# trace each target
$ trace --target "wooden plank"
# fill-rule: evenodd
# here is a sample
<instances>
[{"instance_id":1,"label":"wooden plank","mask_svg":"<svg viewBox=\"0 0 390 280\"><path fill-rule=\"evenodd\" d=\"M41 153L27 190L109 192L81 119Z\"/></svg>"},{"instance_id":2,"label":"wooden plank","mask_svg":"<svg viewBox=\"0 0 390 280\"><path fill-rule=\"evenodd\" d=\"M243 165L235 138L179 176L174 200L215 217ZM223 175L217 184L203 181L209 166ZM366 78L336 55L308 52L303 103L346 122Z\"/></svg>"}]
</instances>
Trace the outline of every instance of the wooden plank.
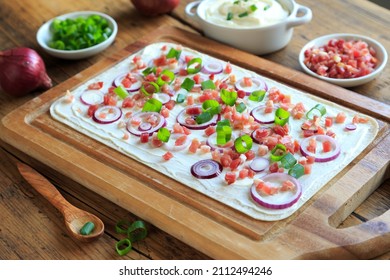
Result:
<instances>
[{"instance_id":1,"label":"wooden plank","mask_svg":"<svg viewBox=\"0 0 390 280\"><path fill-rule=\"evenodd\" d=\"M390 158L388 149L383 148L389 145L388 113L386 105L382 106L384 112L369 107L375 102L363 103L368 99L341 88L325 86L326 84L301 74L301 85L299 79L289 80L298 75L293 71L278 65L180 30L164 28L164 34L158 30L149 36L130 46L110 59L100 62L91 68L35 99L3 119L3 139L45 164L53 164L58 171L67 170L69 176L83 185L159 227L214 258L309 258L326 257L353 258L372 258L390 250L389 233L389 211L363 225L336 230L337 225L357 207L376 187L386 174ZM200 204L207 204L204 198L193 201L186 195L179 194L180 184L144 167L93 141L51 122L47 117L47 110L53 100L65 91L107 67L127 54L139 49L153 41L162 39L175 41L222 59L229 58L234 63L288 84L311 90L332 100L334 91L341 95L346 94L353 97L348 105L380 118L380 132L375 142L348 168L341 172L331 184L317 195L296 214L284 221L272 222L251 221L241 226L237 219L237 213L217 204L204 207ZM362 170L366 178L358 176ZM77 141L71 141L70 136L75 136ZM302 240L296 240L297 233L301 236ZM206 242L210 245L206 248L201 246ZM337 185L347 183L348 188ZM376 227L382 223L384 228ZM24 132L30 136L25 138ZM382 157L378 162L378 154ZM211 231L203 231L205 227ZM327 222L331 219L332 225Z\"/></svg>"}]
</instances>

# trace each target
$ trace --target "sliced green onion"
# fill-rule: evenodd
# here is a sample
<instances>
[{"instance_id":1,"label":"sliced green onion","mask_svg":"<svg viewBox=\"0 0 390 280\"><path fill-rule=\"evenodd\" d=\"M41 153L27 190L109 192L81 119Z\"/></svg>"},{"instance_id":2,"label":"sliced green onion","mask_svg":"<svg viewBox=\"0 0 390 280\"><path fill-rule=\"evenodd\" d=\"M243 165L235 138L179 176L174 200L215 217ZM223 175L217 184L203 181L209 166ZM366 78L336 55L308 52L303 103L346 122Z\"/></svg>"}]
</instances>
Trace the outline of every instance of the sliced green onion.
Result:
<instances>
[{"instance_id":1,"label":"sliced green onion","mask_svg":"<svg viewBox=\"0 0 390 280\"><path fill-rule=\"evenodd\" d=\"M226 120L219 121L217 124L216 130L217 136L217 144L220 145L224 145L229 141L230 141L232 133L232 129L229 120L225 119Z\"/></svg>"},{"instance_id":2,"label":"sliced green onion","mask_svg":"<svg viewBox=\"0 0 390 280\"><path fill-rule=\"evenodd\" d=\"M203 112L197 116L195 120L197 124L201 124L205 123L209 121L213 118L214 114L210 113L212 112L207 111L205 112Z\"/></svg>"},{"instance_id":3,"label":"sliced green onion","mask_svg":"<svg viewBox=\"0 0 390 280\"><path fill-rule=\"evenodd\" d=\"M190 60L187 64L187 70L188 74L195 74L199 72L202 68L202 59L198 57ZM193 66L195 67L192 67Z\"/></svg>"},{"instance_id":4,"label":"sliced green onion","mask_svg":"<svg viewBox=\"0 0 390 280\"><path fill-rule=\"evenodd\" d=\"M81 229L80 230L80 234L83 235L88 235L94 230L95 226L96 225L92 222L90 221L86 223L85 223Z\"/></svg>"},{"instance_id":5,"label":"sliced green onion","mask_svg":"<svg viewBox=\"0 0 390 280\"><path fill-rule=\"evenodd\" d=\"M132 225L128 228L127 235L131 242L134 242L139 241L143 239L147 236L147 230L146 226L144 222L140 220L133 222Z\"/></svg>"},{"instance_id":6,"label":"sliced green onion","mask_svg":"<svg viewBox=\"0 0 390 280\"><path fill-rule=\"evenodd\" d=\"M123 239L117 242L115 246L116 250L117 253L121 256L123 256L130 252L132 248L132 245L131 240L127 239Z\"/></svg>"},{"instance_id":7,"label":"sliced green onion","mask_svg":"<svg viewBox=\"0 0 390 280\"><path fill-rule=\"evenodd\" d=\"M233 13L232 12L228 12L226 20L232 20L233 18Z\"/></svg>"},{"instance_id":8,"label":"sliced green onion","mask_svg":"<svg viewBox=\"0 0 390 280\"><path fill-rule=\"evenodd\" d=\"M298 178L302 176L303 174L304 176L304 166L298 163L299 164L297 164L290 169L288 173L289 175L295 178Z\"/></svg>"},{"instance_id":9,"label":"sliced green onion","mask_svg":"<svg viewBox=\"0 0 390 280\"><path fill-rule=\"evenodd\" d=\"M220 96L223 102L228 105L231 106L235 105L236 99L237 101L238 96L236 91L231 91L224 89L222 89L220 93Z\"/></svg>"},{"instance_id":10,"label":"sliced green onion","mask_svg":"<svg viewBox=\"0 0 390 280\"><path fill-rule=\"evenodd\" d=\"M126 234L128 229L131 224L131 223L127 221L122 220L116 223L118 224L115 225L115 229L116 233L125 234Z\"/></svg>"},{"instance_id":11,"label":"sliced green onion","mask_svg":"<svg viewBox=\"0 0 390 280\"><path fill-rule=\"evenodd\" d=\"M185 101L186 97L186 95L181 93L179 93L176 98L176 103L183 103Z\"/></svg>"},{"instance_id":12,"label":"sliced green onion","mask_svg":"<svg viewBox=\"0 0 390 280\"><path fill-rule=\"evenodd\" d=\"M129 93L123 88L125 87L119 86L117 87L113 90L114 92L119 98L124 99L129 96Z\"/></svg>"},{"instance_id":13,"label":"sliced green onion","mask_svg":"<svg viewBox=\"0 0 390 280\"><path fill-rule=\"evenodd\" d=\"M174 49L176 48L171 48L168 53L167 52L166 58L176 58L178 61L180 57L182 51L180 50Z\"/></svg>"},{"instance_id":14,"label":"sliced green onion","mask_svg":"<svg viewBox=\"0 0 390 280\"><path fill-rule=\"evenodd\" d=\"M202 103L202 107L203 111L207 111L214 115L220 113L221 109L220 105L217 100L209 99L211 100L207 100Z\"/></svg>"},{"instance_id":15,"label":"sliced green onion","mask_svg":"<svg viewBox=\"0 0 390 280\"><path fill-rule=\"evenodd\" d=\"M141 87L141 91L144 95L149 96L151 94L159 92L160 88L158 84L154 82L145 82Z\"/></svg>"},{"instance_id":16,"label":"sliced green onion","mask_svg":"<svg viewBox=\"0 0 390 280\"><path fill-rule=\"evenodd\" d=\"M266 92L265 90L256 90L258 91L253 91L249 96L248 98L249 100L259 102L263 100L265 96Z\"/></svg>"},{"instance_id":17,"label":"sliced green onion","mask_svg":"<svg viewBox=\"0 0 390 280\"><path fill-rule=\"evenodd\" d=\"M252 147L253 142L252 138L248 135L245 134L237 138L234 143L235 149L238 153L242 154L248 152Z\"/></svg>"},{"instance_id":18,"label":"sliced green onion","mask_svg":"<svg viewBox=\"0 0 390 280\"><path fill-rule=\"evenodd\" d=\"M320 117L326 114L326 107L321 104L317 104L311 109L307 112L306 117L309 119L313 119L315 115L316 116Z\"/></svg>"},{"instance_id":19,"label":"sliced green onion","mask_svg":"<svg viewBox=\"0 0 390 280\"><path fill-rule=\"evenodd\" d=\"M245 102L242 102L236 105L236 111L240 113L244 112L246 109L247 108L245 104L243 103Z\"/></svg>"},{"instance_id":20,"label":"sliced green onion","mask_svg":"<svg viewBox=\"0 0 390 280\"><path fill-rule=\"evenodd\" d=\"M248 16L250 14L246 11L242 13L237 16L240 17L240 18Z\"/></svg>"},{"instance_id":21,"label":"sliced green onion","mask_svg":"<svg viewBox=\"0 0 390 280\"><path fill-rule=\"evenodd\" d=\"M265 11L269 9L271 6L270 5L266 5L263 10Z\"/></svg>"},{"instance_id":22,"label":"sliced green onion","mask_svg":"<svg viewBox=\"0 0 390 280\"><path fill-rule=\"evenodd\" d=\"M144 105L142 111L143 112L160 112L163 104L162 103L162 102L154 98L150 98L152 99L147 100Z\"/></svg>"},{"instance_id":23,"label":"sliced green onion","mask_svg":"<svg viewBox=\"0 0 390 280\"><path fill-rule=\"evenodd\" d=\"M207 81L203 81L201 84L201 87L203 90L208 89L216 89L216 87L215 83L211 80L205 80Z\"/></svg>"},{"instance_id":24,"label":"sliced green onion","mask_svg":"<svg viewBox=\"0 0 390 280\"><path fill-rule=\"evenodd\" d=\"M282 166L286 169L289 169L293 167L297 162L297 161L294 156L290 153L287 153L280 161Z\"/></svg>"},{"instance_id":25,"label":"sliced green onion","mask_svg":"<svg viewBox=\"0 0 390 280\"><path fill-rule=\"evenodd\" d=\"M157 138L163 142L167 143L169 140L171 133L167 128L163 127L159 129L157 133Z\"/></svg>"},{"instance_id":26,"label":"sliced green onion","mask_svg":"<svg viewBox=\"0 0 390 280\"><path fill-rule=\"evenodd\" d=\"M290 113L282 108L278 108L275 112L275 124L278 125L283 126L288 122L290 115Z\"/></svg>"},{"instance_id":27,"label":"sliced green onion","mask_svg":"<svg viewBox=\"0 0 390 280\"><path fill-rule=\"evenodd\" d=\"M182 88L188 91L189 92L191 91L195 84L195 81L187 77L186 77L184 81L182 82L181 87Z\"/></svg>"},{"instance_id":28,"label":"sliced green onion","mask_svg":"<svg viewBox=\"0 0 390 280\"><path fill-rule=\"evenodd\" d=\"M254 4L249 7L249 8L251 12L253 12L257 10L258 9L256 5Z\"/></svg>"},{"instance_id":29,"label":"sliced green onion","mask_svg":"<svg viewBox=\"0 0 390 280\"><path fill-rule=\"evenodd\" d=\"M278 143L271 151L271 155L270 157L272 161L276 162L281 160L287 153L287 147L286 149L285 145Z\"/></svg>"},{"instance_id":30,"label":"sliced green onion","mask_svg":"<svg viewBox=\"0 0 390 280\"><path fill-rule=\"evenodd\" d=\"M161 86L165 84L170 84L174 81L175 77L175 74L171 71L167 69L164 69L161 73L157 80L157 83L160 87ZM165 76L170 80L166 81L163 79L162 80L162 76Z\"/></svg>"},{"instance_id":31,"label":"sliced green onion","mask_svg":"<svg viewBox=\"0 0 390 280\"><path fill-rule=\"evenodd\" d=\"M150 75L148 74L152 73L156 74L156 67L150 67L146 68L146 69L142 71L142 74L145 76Z\"/></svg>"}]
</instances>

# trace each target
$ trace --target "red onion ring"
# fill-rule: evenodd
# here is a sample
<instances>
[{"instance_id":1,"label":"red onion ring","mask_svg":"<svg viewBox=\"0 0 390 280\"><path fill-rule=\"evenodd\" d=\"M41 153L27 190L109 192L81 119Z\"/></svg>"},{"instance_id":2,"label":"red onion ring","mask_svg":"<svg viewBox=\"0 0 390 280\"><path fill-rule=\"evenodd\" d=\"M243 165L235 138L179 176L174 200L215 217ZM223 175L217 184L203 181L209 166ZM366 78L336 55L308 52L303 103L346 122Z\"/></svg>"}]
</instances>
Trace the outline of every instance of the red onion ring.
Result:
<instances>
[{"instance_id":1,"label":"red onion ring","mask_svg":"<svg viewBox=\"0 0 390 280\"><path fill-rule=\"evenodd\" d=\"M274 113L277 108L274 105L273 110L271 113L264 114L264 110L266 107L265 105L261 105L256 107L250 112L250 114L254 119L256 121L260 123L261 124L270 124L274 123L275 117L275 113Z\"/></svg>"},{"instance_id":2,"label":"red onion ring","mask_svg":"<svg viewBox=\"0 0 390 280\"><path fill-rule=\"evenodd\" d=\"M92 117L93 120L98 123L103 124L107 124L112 123L120 119L122 115L122 111L119 107L113 106L108 106L103 106L97 109L94 113ZM105 114L106 116L102 119L101 114Z\"/></svg>"},{"instance_id":3,"label":"red onion ring","mask_svg":"<svg viewBox=\"0 0 390 280\"><path fill-rule=\"evenodd\" d=\"M245 95L250 95L253 91L262 90L268 91L268 87L264 80L256 77L251 77L253 85L254 86L249 87L245 86L244 82L244 78L241 79L236 82L235 85L236 90L242 90L247 94Z\"/></svg>"},{"instance_id":4,"label":"red onion ring","mask_svg":"<svg viewBox=\"0 0 390 280\"><path fill-rule=\"evenodd\" d=\"M199 179L209 179L217 177L221 173L223 168L221 164L219 162L209 159L204 159L206 160L201 160L197 162L191 166L191 172L193 176Z\"/></svg>"},{"instance_id":5,"label":"red onion ring","mask_svg":"<svg viewBox=\"0 0 390 280\"><path fill-rule=\"evenodd\" d=\"M223 66L221 62L214 60L211 60L203 62L203 66L201 72L207 74L219 74L223 72Z\"/></svg>"},{"instance_id":6,"label":"red onion ring","mask_svg":"<svg viewBox=\"0 0 390 280\"><path fill-rule=\"evenodd\" d=\"M233 141L230 141L226 144L223 146L217 144L217 134L216 132L209 136L206 142L207 145L210 146L210 147L212 151L217 150L221 151L222 152L226 150L234 148L234 141L234 137L232 136L231 140L233 140Z\"/></svg>"},{"instance_id":7,"label":"red onion ring","mask_svg":"<svg viewBox=\"0 0 390 280\"><path fill-rule=\"evenodd\" d=\"M165 118L160 114L155 112L138 112L131 117L127 123L126 127L129 132L134 135L139 136L144 133L148 133L151 136L154 132L158 131L161 127L165 126L166 122ZM153 116L157 117L157 121L154 125L149 122L148 123L148 118L152 117ZM139 118L141 121L140 125L136 126L132 125L132 120Z\"/></svg>"},{"instance_id":8,"label":"red onion ring","mask_svg":"<svg viewBox=\"0 0 390 280\"><path fill-rule=\"evenodd\" d=\"M98 90L86 90L80 95L80 99L83 104L88 105L97 105L103 103L104 99L104 94L102 91Z\"/></svg>"},{"instance_id":9,"label":"red onion ring","mask_svg":"<svg viewBox=\"0 0 390 280\"><path fill-rule=\"evenodd\" d=\"M256 157L256 158L252 160L252 161L249 165L250 169L256 172L261 172L268 168L270 164L269 160L265 158L261 157Z\"/></svg>"},{"instance_id":10,"label":"red onion ring","mask_svg":"<svg viewBox=\"0 0 390 280\"><path fill-rule=\"evenodd\" d=\"M315 162L326 162L331 161L335 159L339 156L341 151L340 146L337 141L333 138L329 136L325 135L313 135L302 140L300 144L300 150L302 155L305 156L312 156L315 158ZM307 150L307 147L310 140L310 139L314 137L317 141L323 142L326 141L330 141L332 145L333 149L333 151L326 153L323 154L313 153Z\"/></svg>"},{"instance_id":11,"label":"red onion ring","mask_svg":"<svg viewBox=\"0 0 390 280\"><path fill-rule=\"evenodd\" d=\"M260 205L266 208L273 209L285 209L290 207L298 201L302 194L302 187L298 181L293 177L285 173L273 173L260 178L264 181L272 182L273 181L280 181L281 184L287 180L291 181L296 187L296 191L294 192L289 191L273 195L268 196L264 196L260 195L256 189L256 185L254 184L251 186L250 193L253 200Z\"/></svg>"},{"instance_id":12,"label":"red onion ring","mask_svg":"<svg viewBox=\"0 0 390 280\"><path fill-rule=\"evenodd\" d=\"M216 125L220 118L220 115L218 114L214 115L211 120L205 123L199 124L190 124L186 123L186 119L191 117L193 118L197 116L189 115L185 111L189 108L196 107L203 107L200 105L193 105L183 109L177 116L176 121L183 126L184 126L190 129L197 130L205 129L211 125Z\"/></svg>"},{"instance_id":13,"label":"red onion ring","mask_svg":"<svg viewBox=\"0 0 390 280\"><path fill-rule=\"evenodd\" d=\"M131 86L126 88L126 87L123 86L122 81L128 74L129 73L127 73L119 75L117 78L114 79L113 84L113 85L117 87L120 86L124 87L127 91L132 92L138 91L141 87L142 86L143 78L141 75L137 74L131 74L133 75L137 78L137 82L132 84Z\"/></svg>"}]
</instances>

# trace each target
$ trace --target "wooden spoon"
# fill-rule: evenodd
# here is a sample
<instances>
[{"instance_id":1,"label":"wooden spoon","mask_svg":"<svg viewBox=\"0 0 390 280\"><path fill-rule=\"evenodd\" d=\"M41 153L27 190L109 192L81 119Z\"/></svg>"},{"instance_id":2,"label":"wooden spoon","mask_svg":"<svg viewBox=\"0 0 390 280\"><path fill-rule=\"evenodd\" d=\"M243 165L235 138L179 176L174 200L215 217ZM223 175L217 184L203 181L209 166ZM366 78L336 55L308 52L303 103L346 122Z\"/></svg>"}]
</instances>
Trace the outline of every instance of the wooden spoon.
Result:
<instances>
[{"instance_id":1,"label":"wooden spoon","mask_svg":"<svg viewBox=\"0 0 390 280\"><path fill-rule=\"evenodd\" d=\"M88 242L98 239L104 232L104 223L96 216L90 213L80 209L69 203L60 193L47 179L29 166L19 162L18 161L17 166L21 174L32 186L54 206L61 212L64 218L65 224L68 231L72 237L83 242ZM95 226L94 230L90 234L86 235L80 234L80 230L86 222L93 222Z\"/></svg>"}]
</instances>

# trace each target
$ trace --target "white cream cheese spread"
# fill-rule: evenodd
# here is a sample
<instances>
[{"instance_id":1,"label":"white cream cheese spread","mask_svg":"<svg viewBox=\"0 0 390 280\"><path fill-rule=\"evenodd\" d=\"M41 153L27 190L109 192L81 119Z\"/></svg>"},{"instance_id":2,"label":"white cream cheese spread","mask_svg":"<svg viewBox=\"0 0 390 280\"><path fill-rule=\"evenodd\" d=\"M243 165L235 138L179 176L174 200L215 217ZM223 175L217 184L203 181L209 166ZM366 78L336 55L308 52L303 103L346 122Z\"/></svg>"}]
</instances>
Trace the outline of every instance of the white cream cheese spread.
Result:
<instances>
[{"instance_id":1,"label":"white cream cheese spread","mask_svg":"<svg viewBox=\"0 0 390 280\"><path fill-rule=\"evenodd\" d=\"M289 15L288 11L277 1L273 0L217 0L215 1L210 1L210 5L205 8L205 19L208 21L219 25L236 28L252 28L268 26L285 20Z\"/></svg>"},{"instance_id":2,"label":"white cream cheese spread","mask_svg":"<svg viewBox=\"0 0 390 280\"><path fill-rule=\"evenodd\" d=\"M83 103L80 97L87 89L89 85L99 82L103 82L103 86L100 91L107 92L116 78L124 73L141 73L150 62L172 49L182 48L182 53L178 64L171 66L170 70L178 71L184 56L199 58L204 62L215 62L222 65L224 69L231 64L185 47L170 43L162 42L149 45L138 52L129 56L106 71L96 76L70 91L73 100L67 95L62 96L53 103L50 109L51 116L55 119L108 146L185 185L251 217L261 220L279 220L290 216L333 178L370 144L376 136L378 129L377 121L365 115L366 123L359 123L354 131L345 130L345 124L333 124L331 128L335 134L341 150L340 155L332 161L313 163L310 174L301 176L298 180L302 187L302 195L294 205L285 209L269 209L258 204L250 197L250 189L255 178L260 178L270 172L266 170L256 174L254 178L237 179L233 184L228 185L225 180L225 176L229 169L225 168L219 176L211 179L199 179L194 177L190 171L192 165L202 159L211 159L211 153L199 150L195 153L191 153L186 149L172 151L173 157L167 161L161 158L169 149L169 144L165 144L161 147L155 147L150 143L141 143L139 136L132 135L124 137L129 134L125 124L129 122L128 116L141 111L143 107L121 108L122 112L117 121L106 124L100 123L88 116L89 106ZM242 101L246 106L245 112L249 112L254 108L269 101L269 89L276 88L291 98L291 102L295 104L302 102L308 110L320 104L326 108L326 115L334 117L340 112L344 112L346 116L346 123L350 123L357 112L336 104L261 76L254 72L246 70L236 65L231 65L232 69L231 73L222 72L213 74L213 81L225 81L231 85L243 78L249 77L254 81L258 79L264 81L268 88L268 92L262 102L249 100L247 96L237 101ZM187 105L188 98L181 103L177 103L170 111L166 120L166 128L172 129L177 120L177 116ZM295 140L303 141L301 125L304 121L290 118L289 122L290 134ZM197 139L206 142L208 138L203 130L190 130L189 139ZM201 104L197 100L201 94L199 90L191 90L186 96L193 96L196 104ZM175 79L194 78L194 74L188 74L184 76L178 72ZM176 101L178 93L172 90L172 99ZM119 98L116 106L121 107L124 101ZM252 148L257 154L258 144L254 143ZM233 135L239 135L243 131L235 130ZM137 92L129 92L129 96L140 93ZM141 58L145 65L141 63L139 59L134 58ZM293 156L300 157L299 152ZM270 152L265 157L269 158ZM273 199L278 200L276 195ZM206 77L209 75L201 74Z\"/></svg>"}]
</instances>

